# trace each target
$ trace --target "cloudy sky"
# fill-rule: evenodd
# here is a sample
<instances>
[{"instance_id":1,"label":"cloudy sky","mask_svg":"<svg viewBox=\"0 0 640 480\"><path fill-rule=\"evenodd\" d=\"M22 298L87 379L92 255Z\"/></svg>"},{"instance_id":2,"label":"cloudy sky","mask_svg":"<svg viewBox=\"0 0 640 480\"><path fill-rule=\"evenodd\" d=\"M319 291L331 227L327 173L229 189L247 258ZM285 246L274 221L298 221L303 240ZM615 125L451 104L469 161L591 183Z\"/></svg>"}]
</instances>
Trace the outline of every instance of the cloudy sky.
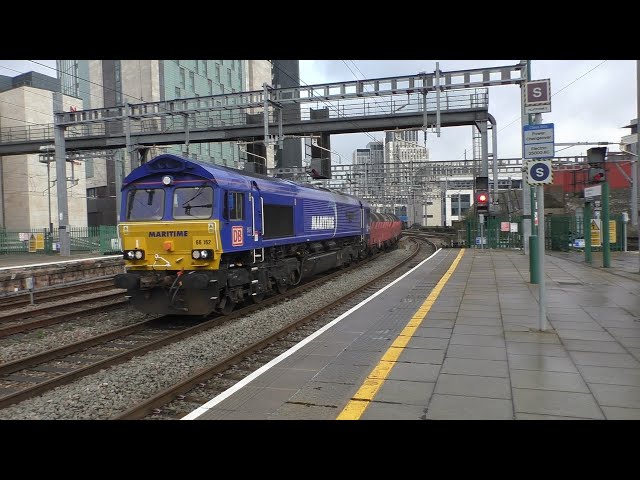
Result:
<instances>
[{"instance_id":1,"label":"cloudy sky","mask_svg":"<svg viewBox=\"0 0 640 480\"><path fill-rule=\"evenodd\" d=\"M532 80L551 79L552 112L543 114L541 123L554 123L555 143L582 142L616 142L608 147L613 151L619 151L617 144L621 136L629 134L631 130L622 128L637 116L637 99L636 60L532 60ZM422 71L431 72L435 70L435 60L300 60L300 77L302 85L415 74ZM498 158L521 157L520 87L513 85L489 87L489 112L496 118L498 129ZM465 154L472 156L472 127L449 127L442 129L439 139L435 133L427 133L427 143L431 159L440 160L463 159ZM55 70L38 64L55 67L55 61L48 60L22 61L15 60L9 61L0 60L0 75L14 76L31 70L55 76ZM372 139L368 134L332 135L331 149L339 154L345 162L349 162L355 149L365 147ZM516 65L520 60L437 60L441 71ZM556 146L556 156L583 154L589 146ZM372 136L379 140L385 138L382 132L371 132ZM334 161L341 160L336 154Z\"/></svg>"},{"instance_id":2,"label":"cloudy sky","mask_svg":"<svg viewBox=\"0 0 640 480\"><path fill-rule=\"evenodd\" d=\"M550 79L552 112L542 114L542 123L554 123L555 143L584 142L619 142L621 136L630 134L630 129L621 128L637 117L637 101L636 60L531 60L532 80ZM349 60L313 61L303 60L300 65L300 79L309 84L412 74L420 72L434 72L436 60ZM489 111L496 119L498 130L498 158L521 158L520 88L515 85L489 87ZM442 160L462 159L466 148L468 157L472 156L472 131L470 126L443 128L439 137L434 133L427 133L427 143L431 159ZM516 65L520 60L438 60L440 71L446 71ZM332 149L344 157L351 158L351 152L356 148L363 148L372 139L364 134L332 136ZM577 146L568 148L560 146L556 148L556 156L583 154L589 146ZM373 133L377 139L382 140L382 133ZM610 150L619 151L618 145L611 145Z\"/></svg>"}]
</instances>

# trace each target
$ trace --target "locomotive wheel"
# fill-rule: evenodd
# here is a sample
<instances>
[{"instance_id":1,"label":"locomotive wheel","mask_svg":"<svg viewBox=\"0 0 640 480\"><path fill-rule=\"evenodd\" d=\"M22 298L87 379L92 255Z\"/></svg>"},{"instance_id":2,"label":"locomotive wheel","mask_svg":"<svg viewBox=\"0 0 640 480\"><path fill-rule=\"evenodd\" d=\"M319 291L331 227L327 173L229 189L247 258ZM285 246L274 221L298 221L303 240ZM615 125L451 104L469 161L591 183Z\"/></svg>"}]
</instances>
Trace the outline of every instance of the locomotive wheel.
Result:
<instances>
[{"instance_id":1,"label":"locomotive wheel","mask_svg":"<svg viewBox=\"0 0 640 480\"><path fill-rule=\"evenodd\" d=\"M284 294L288 289L288 285L283 283L276 282L276 291L280 294Z\"/></svg>"},{"instance_id":2,"label":"locomotive wheel","mask_svg":"<svg viewBox=\"0 0 640 480\"><path fill-rule=\"evenodd\" d=\"M227 295L222 301L219 308L220 313L224 315L229 315L233 310L235 305L234 304L231 299Z\"/></svg>"},{"instance_id":3,"label":"locomotive wheel","mask_svg":"<svg viewBox=\"0 0 640 480\"><path fill-rule=\"evenodd\" d=\"M252 295L251 298L253 304L258 304L262 302L265 296L265 294L264 293L260 294Z\"/></svg>"}]
</instances>

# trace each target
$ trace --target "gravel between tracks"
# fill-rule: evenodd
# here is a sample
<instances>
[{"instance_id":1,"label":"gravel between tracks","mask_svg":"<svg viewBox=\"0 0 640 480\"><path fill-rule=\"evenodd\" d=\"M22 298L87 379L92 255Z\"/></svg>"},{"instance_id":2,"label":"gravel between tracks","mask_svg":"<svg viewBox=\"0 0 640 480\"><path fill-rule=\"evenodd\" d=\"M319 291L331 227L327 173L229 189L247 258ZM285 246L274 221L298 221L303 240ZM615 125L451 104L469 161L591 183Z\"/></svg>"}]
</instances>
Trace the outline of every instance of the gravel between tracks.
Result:
<instances>
[{"instance_id":1,"label":"gravel between tracks","mask_svg":"<svg viewBox=\"0 0 640 480\"><path fill-rule=\"evenodd\" d=\"M306 315L355 288L371 280L410 254L408 249L400 248L371 262L354 272L346 273L323 287L321 295L316 289L297 298L249 315L244 318L220 326L111 368L83 378L76 382L53 390L40 396L0 410L0 419L108 419L183 379L196 371L212 364L284 326L292 320Z\"/></svg>"}]
</instances>

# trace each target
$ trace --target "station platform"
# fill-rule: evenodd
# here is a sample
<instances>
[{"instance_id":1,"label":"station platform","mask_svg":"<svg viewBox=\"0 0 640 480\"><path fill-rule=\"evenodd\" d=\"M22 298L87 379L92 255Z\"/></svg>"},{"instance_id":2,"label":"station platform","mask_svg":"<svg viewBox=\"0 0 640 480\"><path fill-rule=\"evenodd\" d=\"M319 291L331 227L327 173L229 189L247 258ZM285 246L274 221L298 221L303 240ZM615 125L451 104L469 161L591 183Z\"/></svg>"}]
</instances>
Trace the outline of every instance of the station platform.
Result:
<instances>
[{"instance_id":1,"label":"station platform","mask_svg":"<svg viewBox=\"0 0 640 480\"><path fill-rule=\"evenodd\" d=\"M204 405L187 415L183 420L266 419L346 420L529 419L640 419L640 274L635 273L638 252L612 252L612 268L600 268L595 253L592 267L566 255L545 255L547 331L538 331L538 285L529 283L528 257L520 251L465 249L442 249L409 272Z\"/></svg>"},{"instance_id":2,"label":"station platform","mask_svg":"<svg viewBox=\"0 0 640 480\"><path fill-rule=\"evenodd\" d=\"M98 255L94 253L80 253L67 256L61 256L57 254L14 254L0 255L0 296L20 294L30 290L36 291L50 288L73 282L81 282L105 276L110 276L124 271L124 261L121 255Z\"/></svg>"},{"instance_id":3,"label":"station platform","mask_svg":"<svg viewBox=\"0 0 640 480\"><path fill-rule=\"evenodd\" d=\"M62 256L58 254L28 253L0 254L0 270L14 269L17 268L38 266L52 264L59 265L57 264L89 260L99 260L109 258L122 258L122 255L102 255L89 252L87 253L84 252L80 253L73 253L69 256Z\"/></svg>"}]
</instances>

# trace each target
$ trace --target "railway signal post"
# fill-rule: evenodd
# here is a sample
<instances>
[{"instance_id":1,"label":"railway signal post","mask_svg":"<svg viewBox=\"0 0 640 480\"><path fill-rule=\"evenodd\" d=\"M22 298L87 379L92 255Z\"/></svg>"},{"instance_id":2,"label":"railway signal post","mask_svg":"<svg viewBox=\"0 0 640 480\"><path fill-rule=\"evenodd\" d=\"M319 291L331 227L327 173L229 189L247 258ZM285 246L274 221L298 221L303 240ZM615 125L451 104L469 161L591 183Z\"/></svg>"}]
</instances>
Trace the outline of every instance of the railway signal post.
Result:
<instances>
[{"instance_id":1,"label":"railway signal post","mask_svg":"<svg viewBox=\"0 0 640 480\"><path fill-rule=\"evenodd\" d=\"M480 230L480 241L481 249L484 249L485 237L484 226L485 216L488 217L489 209L489 199L488 176L477 176L475 179L475 204L478 215Z\"/></svg>"}]
</instances>

